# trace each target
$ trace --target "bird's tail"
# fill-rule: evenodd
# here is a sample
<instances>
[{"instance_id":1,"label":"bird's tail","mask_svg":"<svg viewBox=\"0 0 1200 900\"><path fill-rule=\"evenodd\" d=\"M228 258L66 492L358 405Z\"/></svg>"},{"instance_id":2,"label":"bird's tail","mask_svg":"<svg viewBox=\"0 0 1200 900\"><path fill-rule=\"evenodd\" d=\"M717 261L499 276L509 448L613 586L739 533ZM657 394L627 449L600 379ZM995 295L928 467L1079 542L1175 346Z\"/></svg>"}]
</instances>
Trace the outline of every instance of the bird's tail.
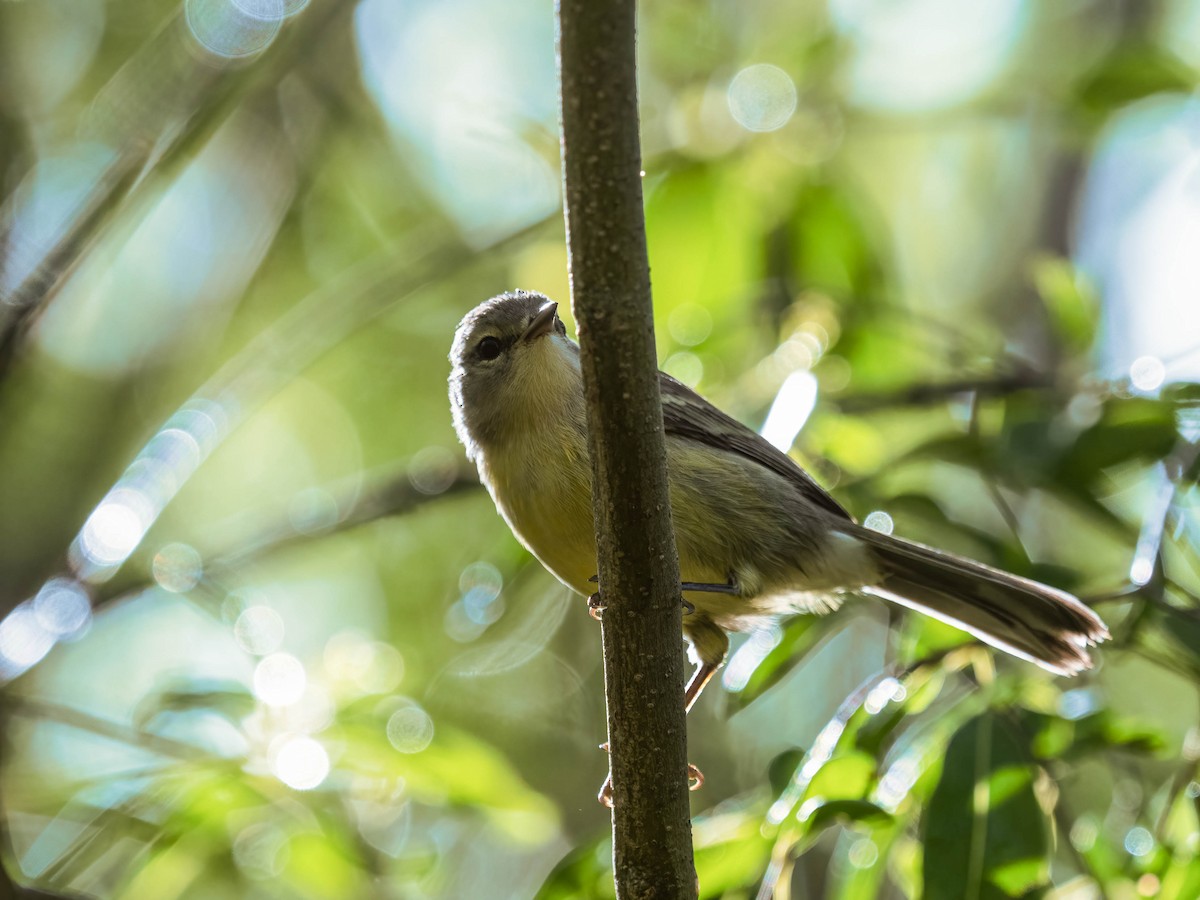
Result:
<instances>
[{"instance_id":1,"label":"bird's tail","mask_svg":"<svg viewBox=\"0 0 1200 900\"><path fill-rule=\"evenodd\" d=\"M852 533L870 548L882 575L877 583L863 590L959 627L993 646L1033 662L1056 674L1073 675L1093 665L1086 648L1110 637L1105 623L1072 594L944 552L857 526Z\"/></svg>"}]
</instances>

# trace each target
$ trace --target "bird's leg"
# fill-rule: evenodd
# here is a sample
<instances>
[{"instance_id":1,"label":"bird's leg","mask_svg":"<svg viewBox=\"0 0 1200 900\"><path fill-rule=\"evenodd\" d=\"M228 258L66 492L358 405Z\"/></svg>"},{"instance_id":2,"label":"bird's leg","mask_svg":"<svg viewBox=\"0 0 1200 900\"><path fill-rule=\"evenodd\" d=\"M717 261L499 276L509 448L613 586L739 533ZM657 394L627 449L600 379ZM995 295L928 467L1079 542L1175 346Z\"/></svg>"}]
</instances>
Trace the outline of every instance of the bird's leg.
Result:
<instances>
[{"instance_id":1,"label":"bird's leg","mask_svg":"<svg viewBox=\"0 0 1200 900\"><path fill-rule=\"evenodd\" d=\"M685 690L685 712L690 712L701 692L719 668L719 664L700 663L688 683Z\"/></svg>"},{"instance_id":2,"label":"bird's leg","mask_svg":"<svg viewBox=\"0 0 1200 900\"><path fill-rule=\"evenodd\" d=\"M704 688L719 668L720 663L700 663L685 688L685 712L690 712ZM689 591L735 595L740 593L740 586L735 574L730 573L728 583L680 582L681 591ZM610 809L613 805L613 786L611 769L598 795L599 802ZM588 599L589 612L596 620L601 620L604 606L600 593L596 591ZM689 790L698 790L704 783L704 775L695 765L688 763ZM685 616L695 612L695 606L681 597ZM589 578L589 582L598 583L598 575ZM599 746L607 751L608 747L606 743Z\"/></svg>"},{"instance_id":3,"label":"bird's leg","mask_svg":"<svg viewBox=\"0 0 1200 900\"><path fill-rule=\"evenodd\" d=\"M739 594L741 589L735 574L730 573L728 583L718 584L714 583L692 582L681 582L681 590L734 595Z\"/></svg>"},{"instance_id":4,"label":"bird's leg","mask_svg":"<svg viewBox=\"0 0 1200 900\"><path fill-rule=\"evenodd\" d=\"M681 582L679 590L735 595L741 592L735 575L731 574L728 583ZM596 621L601 621L605 605L598 590L590 595L587 602L589 613ZM684 609L684 615L689 615L695 612L695 606L686 599L681 597L681 601ZM587 579L591 583L598 583L598 574Z\"/></svg>"},{"instance_id":5,"label":"bird's leg","mask_svg":"<svg viewBox=\"0 0 1200 900\"><path fill-rule=\"evenodd\" d=\"M685 688L685 712L689 712L704 688L719 668L719 664L700 663ZM611 769L601 788L597 798L600 803L609 808L613 808L613 785ZM694 764L688 763L689 792L697 790L704 784L704 775ZM608 751L608 743L600 744L600 749Z\"/></svg>"}]
</instances>

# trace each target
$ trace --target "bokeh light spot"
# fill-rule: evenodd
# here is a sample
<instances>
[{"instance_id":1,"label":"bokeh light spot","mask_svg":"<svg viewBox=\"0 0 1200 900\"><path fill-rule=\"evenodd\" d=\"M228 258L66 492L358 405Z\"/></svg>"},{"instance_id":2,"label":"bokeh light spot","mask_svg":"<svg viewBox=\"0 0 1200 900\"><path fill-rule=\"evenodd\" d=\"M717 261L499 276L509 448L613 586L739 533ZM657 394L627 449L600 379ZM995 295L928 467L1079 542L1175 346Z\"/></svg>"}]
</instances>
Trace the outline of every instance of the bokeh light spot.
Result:
<instances>
[{"instance_id":1,"label":"bokeh light spot","mask_svg":"<svg viewBox=\"0 0 1200 900\"><path fill-rule=\"evenodd\" d=\"M403 753L417 753L426 749L433 740L434 732L434 722L423 708L414 704L402 708L393 713L387 722L387 738L395 749Z\"/></svg>"},{"instance_id":2,"label":"bokeh light spot","mask_svg":"<svg viewBox=\"0 0 1200 900\"><path fill-rule=\"evenodd\" d=\"M710 336L713 326L712 318L706 307L693 303L686 303L671 311L668 321L668 329L672 337L678 344L688 347L695 346L703 342Z\"/></svg>"},{"instance_id":3,"label":"bokeh light spot","mask_svg":"<svg viewBox=\"0 0 1200 900\"><path fill-rule=\"evenodd\" d=\"M0 674L11 677L21 673L41 660L55 644L55 636L41 625L31 605L28 601L17 606L0 623Z\"/></svg>"},{"instance_id":4,"label":"bokeh light spot","mask_svg":"<svg viewBox=\"0 0 1200 900\"><path fill-rule=\"evenodd\" d=\"M302 534L316 534L333 528L339 520L339 512L336 500L329 491L319 488L311 488L300 492L293 497L288 507L288 516L293 529Z\"/></svg>"},{"instance_id":5,"label":"bokeh light spot","mask_svg":"<svg viewBox=\"0 0 1200 900\"><path fill-rule=\"evenodd\" d=\"M499 597L503 584L503 577L499 570L489 563L481 561L468 565L460 575L459 586L462 593L461 600L463 612L469 620L479 625L487 626L497 621L504 612L504 603Z\"/></svg>"},{"instance_id":6,"label":"bokeh light spot","mask_svg":"<svg viewBox=\"0 0 1200 900\"><path fill-rule=\"evenodd\" d=\"M705 367L703 361L694 353L684 351L673 354L664 362L662 367L665 372L689 387L695 388L704 376Z\"/></svg>"},{"instance_id":7,"label":"bokeh light spot","mask_svg":"<svg viewBox=\"0 0 1200 900\"><path fill-rule=\"evenodd\" d=\"M286 653L274 653L261 660L255 669L253 677L253 688L255 696L262 702L270 706L286 706L297 702L304 694L307 683L307 677L303 664L295 657Z\"/></svg>"},{"instance_id":8,"label":"bokeh light spot","mask_svg":"<svg viewBox=\"0 0 1200 900\"><path fill-rule=\"evenodd\" d=\"M240 647L247 653L263 656L273 653L282 645L285 633L284 621L278 611L266 606L256 605L244 609L239 615L234 624L234 637Z\"/></svg>"},{"instance_id":9,"label":"bokeh light spot","mask_svg":"<svg viewBox=\"0 0 1200 900\"><path fill-rule=\"evenodd\" d=\"M381 694L395 690L403 679L405 669L403 657L397 649L389 644L379 641L369 643L369 664L361 671L356 680L357 686L367 694Z\"/></svg>"},{"instance_id":10,"label":"bokeh light spot","mask_svg":"<svg viewBox=\"0 0 1200 900\"><path fill-rule=\"evenodd\" d=\"M83 527L80 538L81 550L88 561L97 566L110 567L124 562L141 541L156 515L148 499L138 491L127 488L118 488L110 492L91 514Z\"/></svg>"},{"instance_id":11,"label":"bokeh light spot","mask_svg":"<svg viewBox=\"0 0 1200 900\"><path fill-rule=\"evenodd\" d=\"M444 447L432 446L421 449L412 459L408 473L411 484L419 492L428 495L435 495L443 493L454 483L458 467L457 456Z\"/></svg>"},{"instance_id":12,"label":"bokeh light spot","mask_svg":"<svg viewBox=\"0 0 1200 900\"><path fill-rule=\"evenodd\" d=\"M1139 391L1150 392L1157 390L1164 382L1166 374L1165 365L1155 356L1143 356L1138 358L1131 364L1129 372L1130 379L1134 387Z\"/></svg>"},{"instance_id":13,"label":"bokeh light spot","mask_svg":"<svg viewBox=\"0 0 1200 900\"><path fill-rule=\"evenodd\" d=\"M1148 556L1139 556L1132 562L1130 570L1130 580L1134 585L1142 586L1148 583L1153 576L1154 566L1154 560Z\"/></svg>"},{"instance_id":14,"label":"bokeh light spot","mask_svg":"<svg viewBox=\"0 0 1200 900\"><path fill-rule=\"evenodd\" d=\"M892 534L894 527L894 522L891 516L887 512L880 510L871 512L864 520L863 527L885 534Z\"/></svg>"},{"instance_id":15,"label":"bokeh light spot","mask_svg":"<svg viewBox=\"0 0 1200 900\"><path fill-rule=\"evenodd\" d=\"M271 770L281 782L296 790L310 790L319 786L327 777L331 768L329 756L323 745L310 736L287 737L275 751L271 763Z\"/></svg>"},{"instance_id":16,"label":"bokeh light spot","mask_svg":"<svg viewBox=\"0 0 1200 900\"><path fill-rule=\"evenodd\" d=\"M867 869L874 865L879 858L878 849L871 838L860 838L851 847L848 853L848 860L856 869Z\"/></svg>"},{"instance_id":17,"label":"bokeh light spot","mask_svg":"<svg viewBox=\"0 0 1200 900\"><path fill-rule=\"evenodd\" d=\"M475 592L482 598L486 598L484 602L489 602L498 596L503 586L503 575L494 565L484 561L468 564L461 572L459 582L459 589L465 594Z\"/></svg>"},{"instance_id":18,"label":"bokeh light spot","mask_svg":"<svg viewBox=\"0 0 1200 900\"><path fill-rule=\"evenodd\" d=\"M260 823L243 828L234 840L232 850L233 858L238 868L251 878L266 879L276 877L282 873L288 858L288 840L285 832L277 826L269 823Z\"/></svg>"},{"instance_id":19,"label":"bokeh light spot","mask_svg":"<svg viewBox=\"0 0 1200 900\"><path fill-rule=\"evenodd\" d=\"M1086 853L1093 848L1099 835L1099 830L1095 821L1089 816L1082 816L1072 825L1069 835L1072 844L1078 851Z\"/></svg>"},{"instance_id":20,"label":"bokeh light spot","mask_svg":"<svg viewBox=\"0 0 1200 900\"><path fill-rule=\"evenodd\" d=\"M818 383L812 373L806 370L793 371L785 380L777 393L761 430L762 437L777 448L786 453L790 448L814 409L817 401Z\"/></svg>"},{"instance_id":21,"label":"bokeh light spot","mask_svg":"<svg viewBox=\"0 0 1200 900\"><path fill-rule=\"evenodd\" d=\"M1127 852L1136 857L1146 856L1153 851L1155 844L1154 836L1143 826L1135 826L1126 833L1124 841L1124 846Z\"/></svg>"},{"instance_id":22,"label":"bokeh light spot","mask_svg":"<svg viewBox=\"0 0 1200 900\"><path fill-rule=\"evenodd\" d=\"M351 685L354 690L366 694L384 694L395 690L403 679L405 668L403 656L396 648L382 641L372 641L363 633L353 629L347 629L331 637L325 645L323 656L324 669L330 679L343 685Z\"/></svg>"},{"instance_id":23,"label":"bokeh light spot","mask_svg":"<svg viewBox=\"0 0 1200 900\"><path fill-rule=\"evenodd\" d=\"M186 544L177 542L163 546L152 560L152 574L155 580L163 589L175 593L186 593L198 584L203 572L202 560L199 553L192 547Z\"/></svg>"},{"instance_id":24,"label":"bokeh light spot","mask_svg":"<svg viewBox=\"0 0 1200 900\"><path fill-rule=\"evenodd\" d=\"M459 643L468 643L477 639L486 631L487 625L477 621L468 614L465 603L461 599L456 601L447 609L443 619L443 627L447 635Z\"/></svg>"},{"instance_id":25,"label":"bokeh light spot","mask_svg":"<svg viewBox=\"0 0 1200 900\"><path fill-rule=\"evenodd\" d=\"M69 579L57 578L47 582L33 600L33 611L38 623L46 632L59 639L71 637L80 634L89 624L91 617L91 602L88 593L80 583Z\"/></svg>"},{"instance_id":26,"label":"bokeh light spot","mask_svg":"<svg viewBox=\"0 0 1200 900\"><path fill-rule=\"evenodd\" d=\"M748 130L758 132L774 131L785 125L795 112L797 104L797 92L791 77L779 67L768 64L757 64L741 70L731 81L728 92L728 101L731 114L738 123Z\"/></svg>"},{"instance_id":27,"label":"bokeh light spot","mask_svg":"<svg viewBox=\"0 0 1200 900\"><path fill-rule=\"evenodd\" d=\"M870 715L875 715L882 711L890 702L903 700L906 696L906 689L896 678L888 677L881 681L870 690L863 704L864 710Z\"/></svg>"},{"instance_id":28,"label":"bokeh light spot","mask_svg":"<svg viewBox=\"0 0 1200 900\"><path fill-rule=\"evenodd\" d=\"M187 25L193 37L204 49L221 58L240 58L260 53L272 43L280 28L281 21L287 13L283 0L185 0L184 11Z\"/></svg>"}]
</instances>

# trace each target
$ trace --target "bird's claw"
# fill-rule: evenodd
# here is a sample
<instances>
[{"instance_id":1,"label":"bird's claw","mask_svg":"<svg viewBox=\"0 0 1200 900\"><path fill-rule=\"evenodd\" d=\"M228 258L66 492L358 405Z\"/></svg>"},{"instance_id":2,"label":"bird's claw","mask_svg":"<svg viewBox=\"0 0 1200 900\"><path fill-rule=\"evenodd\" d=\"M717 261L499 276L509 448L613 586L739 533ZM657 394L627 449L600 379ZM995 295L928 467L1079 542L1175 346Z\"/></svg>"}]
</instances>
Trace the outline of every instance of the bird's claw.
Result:
<instances>
[{"instance_id":1,"label":"bird's claw","mask_svg":"<svg viewBox=\"0 0 1200 900\"><path fill-rule=\"evenodd\" d=\"M597 796L598 803L610 809L614 807L614 791L611 771L606 778ZM688 763L687 769L688 777L688 791L694 791L698 790L704 785L705 778L701 770L692 763ZM600 749L607 752L610 745L606 742L599 745Z\"/></svg>"},{"instance_id":2,"label":"bird's claw","mask_svg":"<svg viewBox=\"0 0 1200 900\"><path fill-rule=\"evenodd\" d=\"M598 621L602 621L602 614L605 608L599 592L595 592L588 597L588 604L589 614ZM684 615L692 615L695 611L695 606L685 598L681 598ZM590 583L598 583L599 579L599 575L593 575L586 580Z\"/></svg>"}]
</instances>

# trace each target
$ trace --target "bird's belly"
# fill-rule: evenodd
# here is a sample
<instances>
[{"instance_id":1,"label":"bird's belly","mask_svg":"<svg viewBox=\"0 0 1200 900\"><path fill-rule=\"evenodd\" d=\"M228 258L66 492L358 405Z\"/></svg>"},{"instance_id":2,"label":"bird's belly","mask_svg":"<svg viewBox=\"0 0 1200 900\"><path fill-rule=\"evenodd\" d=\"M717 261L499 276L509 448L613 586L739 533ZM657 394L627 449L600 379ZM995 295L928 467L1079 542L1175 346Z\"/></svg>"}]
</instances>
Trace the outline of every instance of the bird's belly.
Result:
<instances>
[{"instance_id":1,"label":"bird's belly","mask_svg":"<svg viewBox=\"0 0 1200 900\"><path fill-rule=\"evenodd\" d=\"M544 566L562 582L576 591L585 595L596 589L588 580L597 574L595 547L590 509L586 509L587 516L578 515L579 510L569 510L554 502L551 509L523 510L524 504L515 504L504 509L504 513L517 537Z\"/></svg>"},{"instance_id":2,"label":"bird's belly","mask_svg":"<svg viewBox=\"0 0 1200 900\"><path fill-rule=\"evenodd\" d=\"M590 580L597 572L590 487L586 471L576 472L570 467L548 466L536 470L499 477L494 467L484 480L489 486L497 507L517 538L559 580L579 593L587 595L596 589Z\"/></svg>"}]
</instances>

